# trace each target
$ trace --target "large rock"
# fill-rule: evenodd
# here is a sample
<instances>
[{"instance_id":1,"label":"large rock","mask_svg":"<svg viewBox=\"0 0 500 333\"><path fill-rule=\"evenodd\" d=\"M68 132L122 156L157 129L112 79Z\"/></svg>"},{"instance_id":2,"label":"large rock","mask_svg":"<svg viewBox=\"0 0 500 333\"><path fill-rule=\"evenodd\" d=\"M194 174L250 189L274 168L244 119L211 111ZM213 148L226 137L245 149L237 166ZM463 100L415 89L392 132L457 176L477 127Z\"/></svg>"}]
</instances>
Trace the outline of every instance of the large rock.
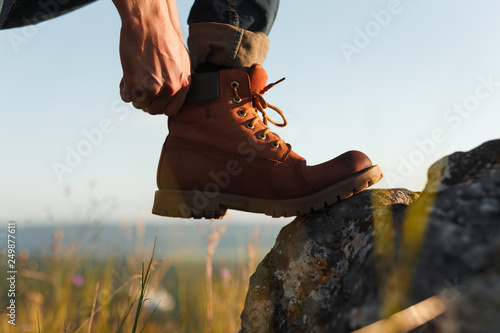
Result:
<instances>
[{"instance_id":1,"label":"large rock","mask_svg":"<svg viewBox=\"0 0 500 333\"><path fill-rule=\"evenodd\" d=\"M405 332L413 329L417 332L500 332L500 215L500 140L486 143L469 152L453 154L435 163L429 170L429 181L421 195L404 189L376 190L365 191L324 210L297 218L281 230L274 247L259 265L251 279L244 310L242 314L242 332L349 332L365 327L362 332Z\"/></svg>"}]
</instances>

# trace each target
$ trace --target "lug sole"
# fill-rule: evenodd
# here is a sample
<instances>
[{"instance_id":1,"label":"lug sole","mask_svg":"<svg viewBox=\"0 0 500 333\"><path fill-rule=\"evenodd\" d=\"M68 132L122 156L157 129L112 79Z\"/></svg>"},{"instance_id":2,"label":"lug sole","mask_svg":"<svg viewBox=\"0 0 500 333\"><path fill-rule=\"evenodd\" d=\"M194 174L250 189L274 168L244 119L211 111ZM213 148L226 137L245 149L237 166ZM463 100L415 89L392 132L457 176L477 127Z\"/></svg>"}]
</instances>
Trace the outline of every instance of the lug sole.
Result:
<instances>
[{"instance_id":1,"label":"lug sole","mask_svg":"<svg viewBox=\"0 0 500 333\"><path fill-rule=\"evenodd\" d=\"M262 199L222 193L218 193L195 190L182 190L162 189L156 191L152 213L156 215L171 217L219 219L223 218L228 209L265 214L274 217L286 217L302 215L319 210L325 207L336 203L366 189L379 181L383 176L379 167L374 165L344 180L305 197L290 199Z\"/></svg>"}]
</instances>

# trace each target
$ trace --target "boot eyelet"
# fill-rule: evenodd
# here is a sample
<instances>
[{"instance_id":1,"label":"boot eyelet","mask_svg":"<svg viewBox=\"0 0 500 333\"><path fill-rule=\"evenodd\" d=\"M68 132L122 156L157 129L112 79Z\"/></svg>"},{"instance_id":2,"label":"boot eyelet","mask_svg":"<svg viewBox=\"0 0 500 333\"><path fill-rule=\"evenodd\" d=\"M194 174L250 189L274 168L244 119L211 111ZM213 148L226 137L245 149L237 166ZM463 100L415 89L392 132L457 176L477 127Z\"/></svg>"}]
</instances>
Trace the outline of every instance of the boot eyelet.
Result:
<instances>
[{"instance_id":1,"label":"boot eyelet","mask_svg":"<svg viewBox=\"0 0 500 333\"><path fill-rule=\"evenodd\" d=\"M242 117L244 117L248 114L247 113L244 109L239 109L237 112L238 115Z\"/></svg>"},{"instance_id":2,"label":"boot eyelet","mask_svg":"<svg viewBox=\"0 0 500 333\"><path fill-rule=\"evenodd\" d=\"M239 103L243 100L239 97L233 97L233 100L235 103Z\"/></svg>"},{"instance_id":3,"label":"boot eyelet","mask_svg":"<svg viewBox=\"0 0 500 333\"><path fill-rule=\"evenodd\" d=\"M270 144L272 148L276 149L279 148L279 143L275 141L272 141Z\"/></svg>"},{"instance_id":4,"label":"boot eyelet","mask_svg":"<svg viewBox=\"0 0 500 333\"><path fill-rule=\"evenodd\" d=\"M249 123L251 122L246 122L245 125L246 128L250 129L254 129L255 126L251 124Z\"/></svg>"},{"instance_id":5,"label":"boot eyelet","mask_svg":"<svg viewBox=\"0 0 500 333\"><path fill-rule=\"evenodd\" d=\"M231 84L231 88L235 89L233 88L239 88L239 83L237 81L233 81Z\"/></svg>"},{"instance_id":6,"label":"boot eyelet","mask_svg":"<svg viewBox=\"0 0 500 333\"><path fill-rule=\"evenodd\" d=\"M265 135L261 132L260 131L257 135L258 138L262 140L265 140L266 139L266 135Z\"/></svg>"}]
</instances>

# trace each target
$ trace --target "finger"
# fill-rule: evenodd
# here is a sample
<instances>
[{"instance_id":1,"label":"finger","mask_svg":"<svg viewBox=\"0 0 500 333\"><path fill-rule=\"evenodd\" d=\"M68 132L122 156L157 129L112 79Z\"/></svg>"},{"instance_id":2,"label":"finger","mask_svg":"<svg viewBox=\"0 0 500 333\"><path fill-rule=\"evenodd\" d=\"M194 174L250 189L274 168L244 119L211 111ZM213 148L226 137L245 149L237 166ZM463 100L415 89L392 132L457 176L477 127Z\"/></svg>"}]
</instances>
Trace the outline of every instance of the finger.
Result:
<instances>
[{"instance_id":1,"label":"finger","mask_svg":"<svg viewBox=\"0 0 500 333\"><path fill-rule=\"evenodd\" d=\"M166 95L170 96L174 94L174 91L168 86L163 85L162 87L161 81L151 74L150 73L142 78L142 84L132 89L133 106L139 109L144 109L149 106L152 102L157 96L166 94Z\"/></svg>"},{"instance_id":2,"label":"finger","mask_svg":"<svg viewBox=\"0 0 500 333\"><path fill-rule=\"evenodd\" d=\"M146 112L152 115L162 114L165 107L168 104L169 100L173 98L173 96L169 96L164 94L159 94L150 104L149 106L143 109Z\"/></svg>"},{"instance_id":3,"label":"finger","mask_svg":"<svg viewBox=\"0 0 500 333\"><path fill-rule=\"evenodd\" d=\"M173 97L171 94L165 92L165 90L162 90L151 102L147 107L143 109L146 112L153 115L160 114L162 114L165 107L169 102L175 95L174 93Z\"/></svg>"},{"instance_id":4,"label":"finger","mask_svg":"<svg viewBox=\"0 0 500 333\"><path fill-rule=\"evenodd\" d=\"M176 94L170 99L166 105L163 110L163 113L168 116L171 116L177 114L184 104L187 93L188 93L189 87L184 87Z\"/></svg>"},{"instance_id":5,"label":"finger","mask_svg":"<svg viewBox=\"0 0 500 333\"><path fill-rule=\"evenodd\" d=\"M133 106L138 109L143 109L149 105L159 92L162 86L157 82L150 82L145 79L141 72L141 75L124 75L124 76L120 85L120 94L122 98L125 102L132 102Z\"/></svg>"},{"instance_id":6,"label":"finger","mask_svg":"<svg viewBox=\"0 0 500 333\"><path fill-rule=\"evenodd\" d=\"M149 106L154 99L158 94L159 93L159 89L148 90L143 86L138 86L133 88L131 92L133 101L132 103L135 108L139 109L143 109Z\"/></svg>"},{"instance_id":7,"label":"finger","mask_svg":"<svg viewBox=\"0 0 500 333\"><path fill-rule=\"evenodd\" d=\"M120 82L120 95L123 101L127 103L131 102L132 100L132 98L130 92L126 89L124 79L122 78Z\"/></svg>"},{"instance_id":8,"label":"finger","mask_svg":"<svg viewBox=\"0 0 500 333\"><path fill-rule=\"evenodd\" d=\"M182 87L177 93L172 96L166 94L160 93L144 111L148 112L150 114L159 114L174 115L179 111L183 104L189 87Z\"/></svg>"}]
</instances>

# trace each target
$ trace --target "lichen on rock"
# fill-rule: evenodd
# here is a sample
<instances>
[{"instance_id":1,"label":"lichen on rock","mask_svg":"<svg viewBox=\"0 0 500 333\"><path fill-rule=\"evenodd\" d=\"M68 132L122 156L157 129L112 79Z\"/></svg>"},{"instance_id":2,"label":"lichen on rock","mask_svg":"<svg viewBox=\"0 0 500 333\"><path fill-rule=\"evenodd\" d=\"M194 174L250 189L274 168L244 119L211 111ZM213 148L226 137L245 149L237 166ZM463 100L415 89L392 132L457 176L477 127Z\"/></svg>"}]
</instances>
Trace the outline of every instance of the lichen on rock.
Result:
<instances>
[{"instance_id":1,"label":"lichen on rock","mask_svg":"<svg viewBox=\"0 0 500 333\"><path fill-rule=\"evenodd\" d=\"M350 332L384 319L404 309L434 296L443 305L444 313L418 328L418 332L433 332L444 325L459 325L461 332L492 332L500 326L500 317L495 315L500 309L500 278L498 266L500 262L500 140L485 143L472 151L456 153L439 160L429 169L427 186L421 194L404 189L374 189L365 191L320 211L298 217L282 229L273 248L259 265L251 279L244 310L242 314L242 332Z\"/></svg>"}]
</instances>

